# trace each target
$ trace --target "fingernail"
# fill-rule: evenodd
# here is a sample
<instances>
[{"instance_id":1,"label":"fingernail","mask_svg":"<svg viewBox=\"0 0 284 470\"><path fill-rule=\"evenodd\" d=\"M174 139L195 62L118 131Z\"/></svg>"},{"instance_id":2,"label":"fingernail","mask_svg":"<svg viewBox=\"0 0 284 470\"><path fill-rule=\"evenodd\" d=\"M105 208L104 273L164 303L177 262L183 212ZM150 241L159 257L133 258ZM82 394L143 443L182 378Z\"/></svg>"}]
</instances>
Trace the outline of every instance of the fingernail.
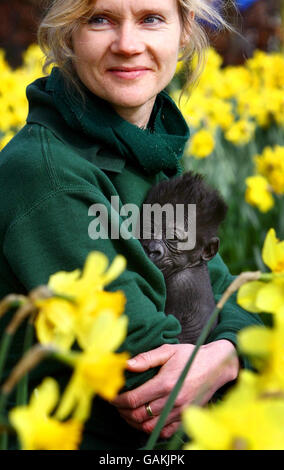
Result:
<instances>
[{"instance_id":1,"label":"fingernail","mask_svg":"<svg viewBox=\"0 0 284 470\"><path fill-rule=\"evenodd\" d=\"M132 366L136 364L136 360L135 359L131 359L127 361L128 365Z\"/></svg>"}]
</instances>

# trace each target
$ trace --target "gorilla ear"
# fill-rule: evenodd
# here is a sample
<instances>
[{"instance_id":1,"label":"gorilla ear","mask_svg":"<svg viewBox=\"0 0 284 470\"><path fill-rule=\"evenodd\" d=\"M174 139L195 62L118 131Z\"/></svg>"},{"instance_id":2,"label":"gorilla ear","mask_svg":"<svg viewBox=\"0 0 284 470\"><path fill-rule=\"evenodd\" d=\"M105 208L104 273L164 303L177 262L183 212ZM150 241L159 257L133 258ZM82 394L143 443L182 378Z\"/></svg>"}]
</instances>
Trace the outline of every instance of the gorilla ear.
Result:
<instances>
[{"instance_id":1,"label":"gorilla ear","mask_svg":"<svg viewBox=\"0 0 284 470\"><path fill-rule=\"evenodd\" d=\"M220 242L218 237L212 237L207 244L203 247L201 257L204 261L208 261L212 259L217 253L219 248Z\"/></svg>"}]
</instances>

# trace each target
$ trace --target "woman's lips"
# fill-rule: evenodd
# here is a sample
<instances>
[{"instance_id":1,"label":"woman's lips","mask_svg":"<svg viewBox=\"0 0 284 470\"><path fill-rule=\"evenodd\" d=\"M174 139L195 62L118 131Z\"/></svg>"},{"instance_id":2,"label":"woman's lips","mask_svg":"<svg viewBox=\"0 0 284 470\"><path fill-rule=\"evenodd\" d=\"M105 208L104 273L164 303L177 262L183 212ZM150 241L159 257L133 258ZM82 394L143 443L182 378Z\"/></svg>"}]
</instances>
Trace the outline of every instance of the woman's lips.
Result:
<instances>
[{"instance_id":1,"label":"woman's lips","mask_svg":"<svg viewBox=\"0 0 284 470\"><path fill-rule=\"evenodd\" d=\"M128 80L130 80L138 78L146 74L146 73L150 70L146 68L128 69L121 69L118 68L114 69L109 69L108 71L117 77L120 78Z\"/></svg>"}]
</instances>

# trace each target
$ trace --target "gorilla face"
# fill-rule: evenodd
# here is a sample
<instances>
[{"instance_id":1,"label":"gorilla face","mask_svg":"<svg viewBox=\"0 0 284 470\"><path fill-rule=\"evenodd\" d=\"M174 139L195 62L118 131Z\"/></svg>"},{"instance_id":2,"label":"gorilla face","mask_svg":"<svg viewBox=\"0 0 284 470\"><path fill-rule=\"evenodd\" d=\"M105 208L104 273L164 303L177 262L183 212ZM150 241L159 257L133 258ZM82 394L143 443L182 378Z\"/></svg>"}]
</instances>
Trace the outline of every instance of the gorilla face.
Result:
<instances>
[{"instance_id":1,"label":"gorilla face","mask_svg":"<svg viewBox=\"0 0 284 470\"><path fill-rule=\"evenodd\" d=\"M146 254L152 261L162 272L165 278L167 278L178 271L193 267L203 263L202 254L202 249L200 245L200 241L197 241L196 246L190 250L184 250L177 247L188 241L187 220L185 220L184 224L178 226L170 223L166 227L166 221L163 219L162 227L157 227L151 226L151 230L148 232L149 238L144 238L140 240Z\"/></svg>"}]
</instances>

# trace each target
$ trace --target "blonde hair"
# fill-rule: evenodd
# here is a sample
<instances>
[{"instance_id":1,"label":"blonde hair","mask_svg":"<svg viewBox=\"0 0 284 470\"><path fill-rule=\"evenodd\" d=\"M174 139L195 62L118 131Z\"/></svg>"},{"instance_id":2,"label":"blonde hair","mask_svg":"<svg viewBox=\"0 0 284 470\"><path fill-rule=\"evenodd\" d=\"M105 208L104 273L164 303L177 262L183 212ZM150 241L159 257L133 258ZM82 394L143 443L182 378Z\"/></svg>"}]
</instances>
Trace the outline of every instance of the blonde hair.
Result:
<instances>
[{"instance_id":1,"label":"blonde hair","mask_svg":"<svg viewBox=\"0 0 284 470\"><path fill-rule=\"evenodd\" d=\"M79 84L77 76L74 72L73 63L74 53L72 49L72 34L81 23L87 21L91 17L94 4L94 0L51 0L49 7L39 27L38 34L38 42L46 58L43 70L45 72L50 64L56 64L62 71L68 82L74 84L79 90ZM185 85L183 89L193 86L198 79L203 69L205 61L205 53L208 47L209 42L205 31L201 21L206 22L218 29L224 28L228 29L232 29L215 8L209 5L212 0L177 0L179 6L184 32L186 38L180 59L184 61L185 67L187 71L187 76ZM192 60L194 56L198 57L196 58L194 71L192 67Z\"/></svg>"}]
</instances>

